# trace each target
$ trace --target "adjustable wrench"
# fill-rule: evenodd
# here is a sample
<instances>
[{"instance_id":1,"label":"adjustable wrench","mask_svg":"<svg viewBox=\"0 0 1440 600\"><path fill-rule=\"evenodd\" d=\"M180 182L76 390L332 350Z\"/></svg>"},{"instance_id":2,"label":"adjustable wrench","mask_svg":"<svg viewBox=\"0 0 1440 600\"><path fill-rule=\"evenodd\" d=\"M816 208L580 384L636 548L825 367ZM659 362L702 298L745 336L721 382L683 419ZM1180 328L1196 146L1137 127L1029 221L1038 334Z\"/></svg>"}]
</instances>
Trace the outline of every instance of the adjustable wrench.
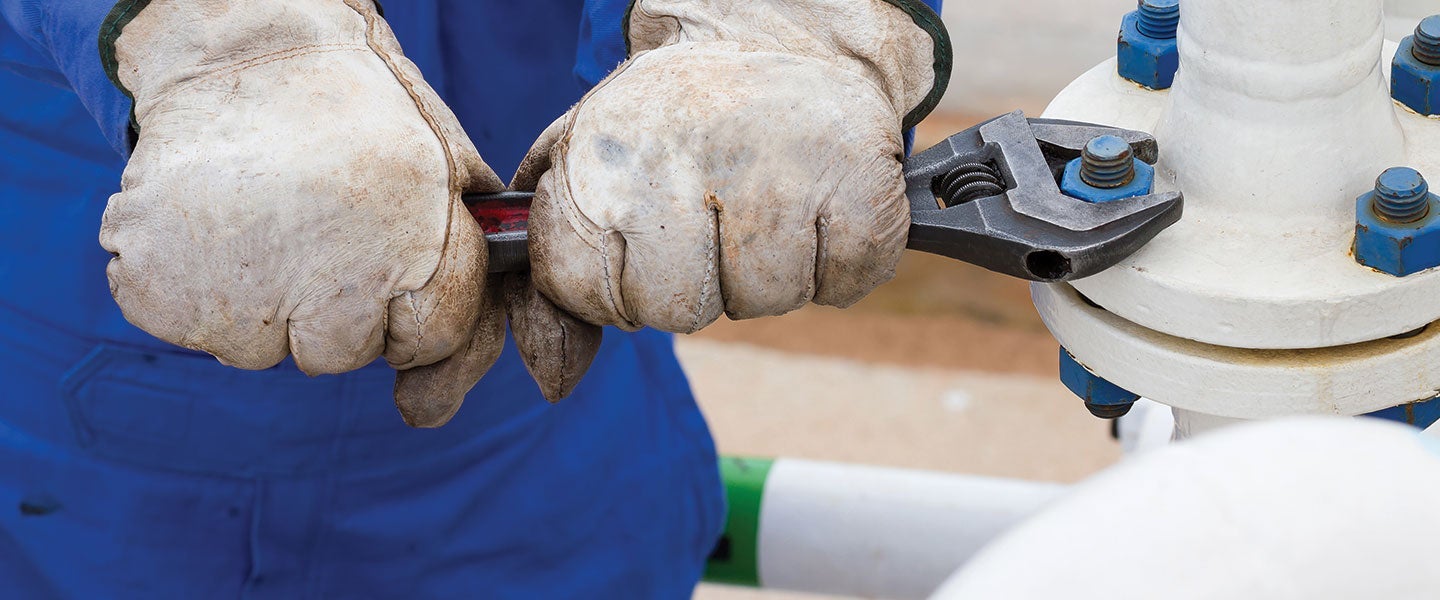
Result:
<instances>
[{"instance_id":1,"label":"adjustable wrench","mask_svg":"<svg viewBox=\"0 0 1440 600\"><path fill-rule=\"evenodd\" d=\"M1098 273L1123 260L1181 217L1184 196L1177 191L1091 204L1061 193L1058 182L1067 162L1081 156L1085 143L1100 135L1116 135L1130 144L1136 158L1152 164L1158 159L1158 144L1146 133L1083 123L1046 119L1028 119L1019 110L976 125L907 160L903 169L912 216L907 248L950 257L1023 279L1046 282L1069 281ZM489 243L491 273L528 270L526 223L532 192L465 195L464 201L480 223Z\"/></svg>"}]
</instances>

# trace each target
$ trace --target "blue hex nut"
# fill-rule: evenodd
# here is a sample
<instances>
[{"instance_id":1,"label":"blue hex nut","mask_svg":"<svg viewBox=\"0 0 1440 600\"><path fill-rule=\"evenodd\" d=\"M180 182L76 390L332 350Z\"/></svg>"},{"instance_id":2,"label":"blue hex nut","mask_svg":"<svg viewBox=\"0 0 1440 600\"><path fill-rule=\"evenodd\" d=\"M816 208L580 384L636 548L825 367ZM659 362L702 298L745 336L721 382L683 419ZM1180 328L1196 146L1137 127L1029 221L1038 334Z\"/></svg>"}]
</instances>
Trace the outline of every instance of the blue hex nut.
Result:
<instances>
[{"instance_id":1,"label":"blue hex nut","mask_svg":"<svg viewBox=\"0 0 1440 600\"><path fill-rule=\"evenodd\" d=\"M1123 19L1118 41L1117 68L1120 76L1145 87L1156 90L1167 89L1172 85L1179 64L1179 57L1176 36L1180 15L1179 0L1141 0L1139 9L1126 15Z\"/></svg>"},{"instance_id":2,"label":"blue hex nut","mask_svg":"<svg viewBox=\"0 0 1440 600\"><path fill-rule=\"evenodd\" d=\"M1418 172L1410 168L1400 167L1386 170L1377 180L1375 190L1357 198L1354 250L1355 260L1361 264L1397 276L1404 276L1440 265L1440 205L1440 198L1429 192L1428 184Z\"/></svg>"},{"instance_id":3,"label":"blue hex nut","mask_svg":"<svg viewBox=\"0 0 1440 600\"><path fill-rule=\"evenodd\" d=\"M1082 365L1066 349L1060 348L1059 356L1061 381L1066 387L1084 401L1086 406L1095 417L1113 419L1125 415L1138 399L1139 395L1127 391L1094 374Z\"/></svg>"},{"instance_id":4,"label":"blue hex nut","mask_svg":"<svg viewBox=\"0 0 1440 600\"><path fill-rule=\"evenodd\" d=\"M1427 400L1405 404L1373 412L1362 416L1382 419L1411 425L1421 430L1426 429L1440 420L1440 397Z\"/></svg>"},{"instance_id":5,"label":"blue hex nut","mask_svg":"<svg viewBox=\"0 0 1440 600\"><path fill-rule=\"evenodd\" d=\"M1067 164L1060 182L1060 190L1067 195L1087 202L1098 203L1145 195L1152 192L1154 180L1154 167L1136 159L1129 144L1119 137L1108 135L1094 138L1086 146L1081 157L1073 160Z\"/></svg>"},{"instance_id":6,"label":"blue hex nut","mask_svg":"<svg viewBox=\"0 0 1440 600\"><path fill-rule=\"evenodd\" d=\"M1393 98L1418 113L1427 116L1440 114L1440 14L1423 19L1414 34L1402 40L1392 64L1391 89Z\"/></svg>"}]
</instances>

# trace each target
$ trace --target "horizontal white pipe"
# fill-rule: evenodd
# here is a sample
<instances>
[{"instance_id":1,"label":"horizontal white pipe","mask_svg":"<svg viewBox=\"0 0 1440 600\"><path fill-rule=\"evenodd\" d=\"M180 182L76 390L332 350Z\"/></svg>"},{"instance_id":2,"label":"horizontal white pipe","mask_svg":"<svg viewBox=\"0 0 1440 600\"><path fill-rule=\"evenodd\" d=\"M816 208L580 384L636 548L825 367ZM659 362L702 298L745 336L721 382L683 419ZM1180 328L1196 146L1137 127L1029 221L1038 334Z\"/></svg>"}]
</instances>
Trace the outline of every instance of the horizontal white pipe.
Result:
<instances>
[{"instance_id":1,"label":"horizontal white pipe","mask_svg":"<svg viewBox=\"0 0 1440 600\"><path fill-rule=\"evenodd\" d=\"M995 537L1034 513L1067 490L1064 485L789 459L776 460L765 486L759 522L758 547L759 578L763 587L874 598L925 598L947 577Z\"/></svg>"}]
</instances>

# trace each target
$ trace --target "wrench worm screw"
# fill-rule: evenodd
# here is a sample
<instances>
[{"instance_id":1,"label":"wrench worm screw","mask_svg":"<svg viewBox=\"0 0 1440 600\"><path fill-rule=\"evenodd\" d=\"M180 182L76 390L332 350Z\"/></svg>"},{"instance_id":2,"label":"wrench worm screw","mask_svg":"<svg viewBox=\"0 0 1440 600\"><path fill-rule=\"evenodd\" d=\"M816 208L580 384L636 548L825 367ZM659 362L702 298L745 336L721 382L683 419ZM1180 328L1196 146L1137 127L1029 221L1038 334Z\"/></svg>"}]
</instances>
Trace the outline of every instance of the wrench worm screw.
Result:
<instances>
[{"instance_id":1,"label":"wrench worm screw","mask_svg":"<svg viewBox=\"0 0 1440 600\"><path fill-rule=\"evenodd\" d=\"M973 162L962 164L946 173L937 183L938 196L943 204L941 208L947 208L982 198L1004 194L1006 188L999 172L993 167L983 162Z\"/></svg>"}]
</instances>

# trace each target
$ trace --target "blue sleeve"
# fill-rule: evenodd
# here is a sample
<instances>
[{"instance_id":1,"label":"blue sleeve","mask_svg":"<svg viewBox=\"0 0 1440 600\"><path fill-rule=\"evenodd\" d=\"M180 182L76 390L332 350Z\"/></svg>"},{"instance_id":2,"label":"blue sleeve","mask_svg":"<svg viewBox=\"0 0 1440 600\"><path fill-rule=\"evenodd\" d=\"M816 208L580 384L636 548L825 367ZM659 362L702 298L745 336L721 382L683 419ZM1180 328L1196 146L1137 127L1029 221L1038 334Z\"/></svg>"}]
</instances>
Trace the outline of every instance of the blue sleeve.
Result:
<instances>
[{"instance_id":1,"label":"blue sleeve","mask_svg":"<svg viewBox=\"0 0 1440 600\"><path fill-rule=\"evenodd\" d=\"M99 28L114 5L116 0L0 0L0 68L73 91L99 125L112 148L123 156L129 153L129 123L132 102L110 82L101 64L99 53Z\"/></svg>"},{"instance_id":2,"label":"blue sleeve","mask_svg":"<svg viewBox=\"0 0 1440 600\"><path fill-rule=\"evenodd\" d=\"M626 47L623 31L623 21L632 0L585 0L581 19L575 73L586 89L594 86L626 58Z\"/></svg>"}]
</instances>

